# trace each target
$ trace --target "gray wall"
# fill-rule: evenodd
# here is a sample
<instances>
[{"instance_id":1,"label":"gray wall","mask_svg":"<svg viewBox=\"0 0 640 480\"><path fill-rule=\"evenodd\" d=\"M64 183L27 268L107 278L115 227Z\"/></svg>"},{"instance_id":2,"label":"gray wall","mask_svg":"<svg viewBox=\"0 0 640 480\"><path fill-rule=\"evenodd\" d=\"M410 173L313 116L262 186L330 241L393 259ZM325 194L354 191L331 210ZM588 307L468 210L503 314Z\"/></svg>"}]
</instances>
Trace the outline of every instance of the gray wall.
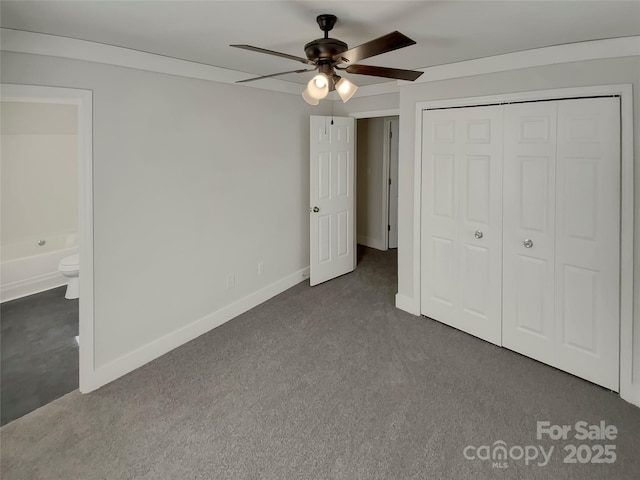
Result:
<instances>
[{"instance_id":1,"label":"gray wall","mask_svg":"<svg viewBox=\"0 0 640 480\"><path fill-rule=\"evenodd\" d=\"M298 96L74 60L3 52L1 56L1 82L93 89L95 301L95 367L105 365L309 265L309 228L307 207L309 199L309 114L325 114L328 106L310 107ZM235 272L235 288L228 291L225 279ZM264 274L257 276L257 262L264 261Z\"/></svg>"}]
</instances>

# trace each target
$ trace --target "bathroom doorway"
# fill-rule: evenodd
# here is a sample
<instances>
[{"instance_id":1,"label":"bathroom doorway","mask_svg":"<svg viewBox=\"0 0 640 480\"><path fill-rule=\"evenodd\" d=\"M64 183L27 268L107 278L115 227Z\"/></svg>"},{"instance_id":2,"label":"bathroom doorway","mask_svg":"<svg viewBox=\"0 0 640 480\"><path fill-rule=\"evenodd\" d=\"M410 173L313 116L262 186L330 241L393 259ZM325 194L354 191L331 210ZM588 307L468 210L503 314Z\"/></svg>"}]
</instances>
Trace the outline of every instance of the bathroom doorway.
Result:
<instances>
[{"instance_id":1,"label":"bathroom doorway","mask_svg":"<svg viewBox=\"0 0 640 480\"><path fill-rule=\"evenodd\" d=\"M62 88L3 84L0 109L2 117L2 276L0 295L2 315L2 424L7 423L73 390L90 391L93 370L93 306L92 109L92 92ZM79 252L82 261L78 300L71 292L66 299L68 276L74 274L69 266L58 268Z\"/></svg>"}]
</instances>

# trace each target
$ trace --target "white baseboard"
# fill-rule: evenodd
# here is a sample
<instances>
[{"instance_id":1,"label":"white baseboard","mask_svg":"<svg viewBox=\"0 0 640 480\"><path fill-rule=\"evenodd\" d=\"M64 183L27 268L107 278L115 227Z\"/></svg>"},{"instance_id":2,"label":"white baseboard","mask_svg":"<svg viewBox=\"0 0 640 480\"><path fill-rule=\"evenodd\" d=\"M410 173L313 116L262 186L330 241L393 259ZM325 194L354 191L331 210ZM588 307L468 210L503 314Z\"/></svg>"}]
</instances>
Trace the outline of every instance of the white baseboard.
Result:
<instances>
[{"instance_id":1,"label":"white baseboard","mask_svg":"<svg viewBox=\"0 0 640 480\"><path fill-rule=\"evenodd\" d=\"M68 281L57 271L36 277L16 282L2 286L0 293L0 298L2 303L38 293L65 285Z\"/></svg>"},{"instance_id":2,"label":"white baseboard","mask_svg":"<svg viewBox=\"0 0 640 480\"><path fill-rule=\"evenodd\" d=\"M103 366L96 368L90 375L85 385L79 390L83 393L88 393L140 367L182 345L219 326L290 288L307 279L309 275L309 266L271 284L184 327L149 343Z\"/></svg>"},{"instance_id":3,"label":"white baseboard","mask_svg":"<svg viewBox=\"0 0 640 480\"><path fill-rule=\"evenodd\" d=\"M419 306L415 300L411 297L406 296L399 293L397 293L395 297L396 305L397 308L412 314L418 316L420 315L420 311Z\"/></svg>"},{"instance_id":4,"label":"white baseboard","mask_svg":"<svg viewBox=\"0 0 640 480\"><path fill-rule=\"evenodd\" d=\"M382 240L362 235L357 236L357 243L361 245L384 251L386 249Z\"/></svg>"}]
</instances>

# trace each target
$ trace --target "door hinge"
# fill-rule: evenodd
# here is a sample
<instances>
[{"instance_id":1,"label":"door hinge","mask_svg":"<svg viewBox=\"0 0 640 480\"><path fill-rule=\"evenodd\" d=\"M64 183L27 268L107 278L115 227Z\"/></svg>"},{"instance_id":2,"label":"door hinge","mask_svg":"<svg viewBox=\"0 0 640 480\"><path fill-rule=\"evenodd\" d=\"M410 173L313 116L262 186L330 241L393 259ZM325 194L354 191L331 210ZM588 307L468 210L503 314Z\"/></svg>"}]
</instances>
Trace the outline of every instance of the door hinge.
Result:
<instances>
[{"instance_id":1,"label":"door hinge","mask_svg":"<svg viewBox=\"0 0 640 480\"><path fill-rule=\"evenodd\" d=\"M392 183L392 181L390 178L389 180L389 185L393 184Z\"/></svg>"},{"instance_id":2,"label":"door hinge","mask_svg":"<svg viewBox=\"0 0 640 480\"><path fill-rule=\"evenodd\" d=\"M389 138L392 138L392 131L389 131Z\"/></svg>"},{"instance_id":3,"label":"door hinge","mask_svg":"<svg viewBox=\"0 0 640 480\"><path fill-rule=\"evenodd\" d=\"M388 231L392 230L391 229L391 227L389 224L388 226Z\"/></svg>"}]
</instances>

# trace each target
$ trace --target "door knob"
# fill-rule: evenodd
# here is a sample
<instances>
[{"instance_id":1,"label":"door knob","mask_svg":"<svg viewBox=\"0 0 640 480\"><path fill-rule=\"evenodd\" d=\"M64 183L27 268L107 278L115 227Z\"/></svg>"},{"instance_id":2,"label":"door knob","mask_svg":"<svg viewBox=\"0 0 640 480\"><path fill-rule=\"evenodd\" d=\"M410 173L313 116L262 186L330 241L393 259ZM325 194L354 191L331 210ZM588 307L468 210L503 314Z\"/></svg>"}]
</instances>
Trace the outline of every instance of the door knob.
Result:
<instances>
[{"instance_id":1,"label":"door knob","mask_svg":"<svg viewBox=\"0 0 640 480\"><path fill-rule=\"evenodd\" d=\"M533 244L533 243L531 239L525 239L523 243L523 244L525 248L532 248Z\"/></svg>"},{"instance_id":2,"label":"door knob","mask_svg":"<svg viewBox=\"0 0 640 480\"><path fill-rule=\"evenodd\" d=\"M483 232L481 231L476 231L475 234L475 238L479 239L483 238Z\"/></svg>"},{"instance_id":3,"label":"door knob","mask_svg":"<svg viewBox=\"0 0 640 480\"><path fill-rule=\"evenodd\" d=\"M314 206L310 211L314 212L315 213L319 212L321 210L316 206Z\"/></svg>"}]
</instances>

